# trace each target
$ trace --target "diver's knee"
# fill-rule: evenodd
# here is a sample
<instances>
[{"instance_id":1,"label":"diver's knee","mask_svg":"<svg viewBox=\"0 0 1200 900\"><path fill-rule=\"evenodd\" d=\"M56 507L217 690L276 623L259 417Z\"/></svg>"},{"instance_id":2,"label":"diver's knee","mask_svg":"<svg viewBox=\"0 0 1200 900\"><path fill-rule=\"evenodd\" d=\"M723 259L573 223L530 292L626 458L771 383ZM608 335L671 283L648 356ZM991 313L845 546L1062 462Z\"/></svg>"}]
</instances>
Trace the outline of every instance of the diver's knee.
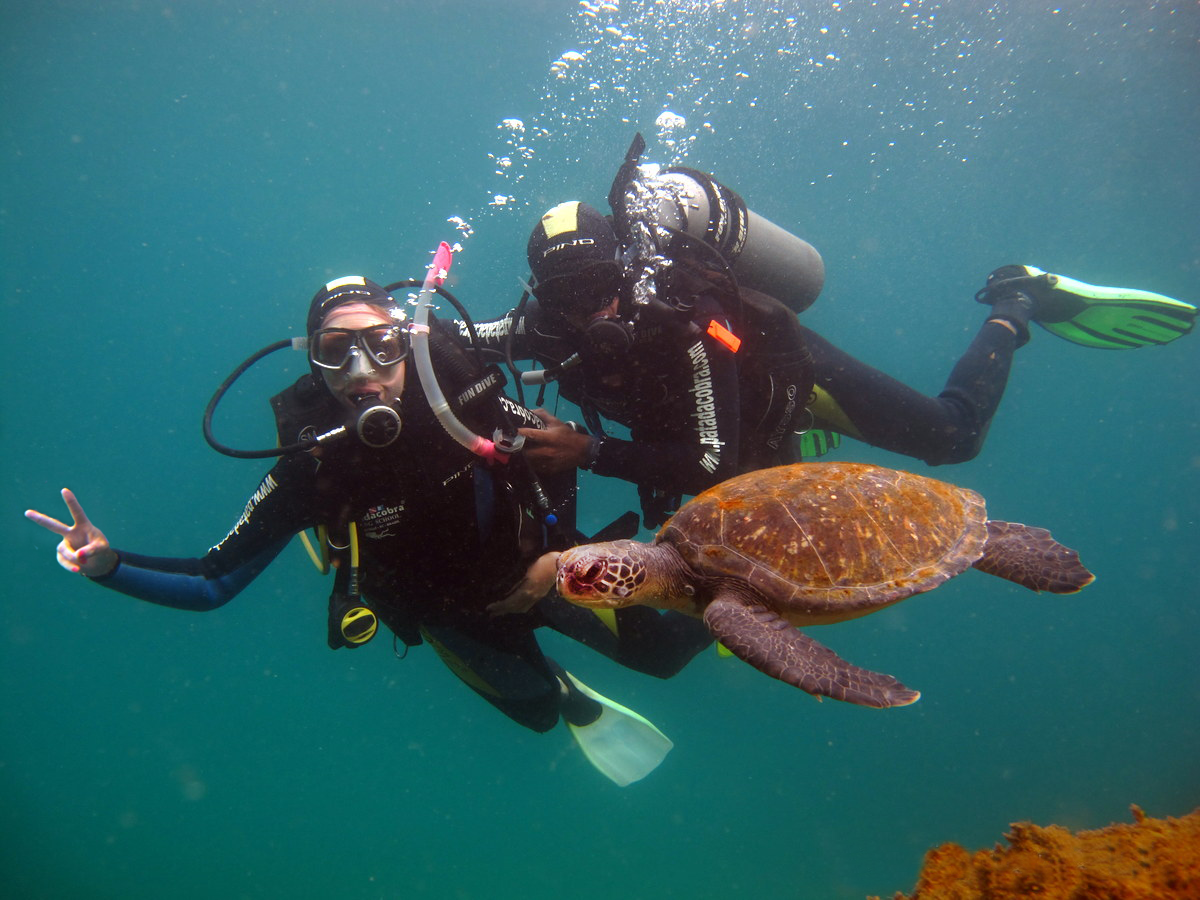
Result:
<instances>
[{"instance_id":1,"label":"diver's knee","mask_svg":"<svg viewBox=\"0 0 1200 900\"><path fill-rule=\"evenodd\" d=\"M933 466L961 464L972 460L978 456L982 449L984 441L982 437L966 442L955 443L946 448L943 452L925 459L926 463Z\"/></svg>"}]
</instances>

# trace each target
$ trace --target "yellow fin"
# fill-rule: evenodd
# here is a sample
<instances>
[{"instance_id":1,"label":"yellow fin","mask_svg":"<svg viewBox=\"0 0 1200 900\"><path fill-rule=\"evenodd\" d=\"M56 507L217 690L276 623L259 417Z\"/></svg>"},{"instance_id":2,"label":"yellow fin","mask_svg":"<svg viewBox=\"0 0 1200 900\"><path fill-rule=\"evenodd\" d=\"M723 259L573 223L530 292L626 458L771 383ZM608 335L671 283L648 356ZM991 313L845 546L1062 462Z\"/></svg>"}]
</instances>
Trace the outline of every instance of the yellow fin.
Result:
<instances>
[{"instance_id":1,"label":"yellow fin","mask_svg":"<svg viewBox=\"0 0 1200 900\"><path fill-rule=\"evenodd\" d=\"M601 705L601 715L589 725L579 726L567 723L572 735L591 764L603 774L619 786L624 787L645 777L659 765L674 745L653 723L634 711L600 695L569 673L565 673L576 689Z\"/></svg>"},{"instance_id":2,"label":"yellow fin","mask_svg":"<svg viewBox=\"0 0 1200 900\"><path fill-rule=\"evenodd\" d=\"M616 617L616 612L612 609L596 608L591 610L605 625L610 630L614 636L619 636L619 628Z\"/></svg>"},{"instance_id":3,"label":"yellow fin","mask_svg":"<svg viewBox=\"0 0 1200 900\"><path fill-rule=\"evenodd\" d=\"M809 408L818 422L827 424L837 431L854 438L862 439L861 433L846 415L834 398L820 386L816 386L813 390L814 399Z\"/></svg>"}]
</instances>

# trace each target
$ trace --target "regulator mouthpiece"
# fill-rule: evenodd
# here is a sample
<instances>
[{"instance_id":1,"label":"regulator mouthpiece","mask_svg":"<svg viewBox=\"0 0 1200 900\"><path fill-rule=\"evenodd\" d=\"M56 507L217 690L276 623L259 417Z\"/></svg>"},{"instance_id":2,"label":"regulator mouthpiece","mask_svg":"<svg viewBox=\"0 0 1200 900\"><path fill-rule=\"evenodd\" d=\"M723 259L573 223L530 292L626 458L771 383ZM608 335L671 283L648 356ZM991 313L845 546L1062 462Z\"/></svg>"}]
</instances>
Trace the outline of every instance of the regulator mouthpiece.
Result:
<instances>
[{"instance_id":1,"label":"regulator mouthpiece","mask_svg":"<svg viewBox=\"0 0 1200 900\"><path fill-rule=\"evenodd\" d=\"M365 445L376 449L389 446L398 438L402 428L402 421L398 412L391 406L370 398L363 398L357 405L357 409L353 417L351 426L361 442Z\"/></svg>"}]
</instances>

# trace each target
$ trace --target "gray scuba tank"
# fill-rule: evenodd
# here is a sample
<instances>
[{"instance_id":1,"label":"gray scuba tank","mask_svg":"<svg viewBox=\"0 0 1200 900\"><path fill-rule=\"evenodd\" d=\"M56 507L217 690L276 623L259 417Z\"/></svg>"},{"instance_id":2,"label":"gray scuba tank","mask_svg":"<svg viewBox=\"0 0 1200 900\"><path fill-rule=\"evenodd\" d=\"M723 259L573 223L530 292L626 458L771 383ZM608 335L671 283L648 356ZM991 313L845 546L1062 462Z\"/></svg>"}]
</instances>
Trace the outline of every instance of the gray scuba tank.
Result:
<instances>
[{"instance_id":1,"label":"gray scuba tank","mask_svg":"<svg viewBox=\"0 0 1200 900\"><path fill-rule=\"evenodd\" d=\"M749 209L740 196L706 173L683 167L661 168L654 164L639 165L630 188L638 208L648 210L655 223L704 241L718 250L730 265L739 284L772 296L798 314L815 302L824 284L824 267L822 257L812 245Z\"/></svg>"}]
</instances>

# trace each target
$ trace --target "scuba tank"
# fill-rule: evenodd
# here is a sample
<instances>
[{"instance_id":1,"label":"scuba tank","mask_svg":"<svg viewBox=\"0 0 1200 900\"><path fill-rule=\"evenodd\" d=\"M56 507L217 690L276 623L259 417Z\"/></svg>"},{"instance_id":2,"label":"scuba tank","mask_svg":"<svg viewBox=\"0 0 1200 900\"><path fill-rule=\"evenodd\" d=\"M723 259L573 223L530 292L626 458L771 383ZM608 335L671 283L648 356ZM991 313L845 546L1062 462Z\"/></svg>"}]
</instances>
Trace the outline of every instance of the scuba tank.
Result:
<instances>
[{"instance_id":1,"label":"scuba tank","mask_svg":"<svg viewBox=\"0 0 1200 900\"><path fill-rule=\"evenodd\" d=\"M686 234L711 246L726 260L739 284L776 298L795 313L804 312L816 299L824 284L824 264L815 247L748 208L740 196L707 173L684 167L665 167L639 163L646 141L637 133L608 195L618 233L623 244L636 243L636 222L642 222L668 234Z\"/></svg>"}]
</instances>

